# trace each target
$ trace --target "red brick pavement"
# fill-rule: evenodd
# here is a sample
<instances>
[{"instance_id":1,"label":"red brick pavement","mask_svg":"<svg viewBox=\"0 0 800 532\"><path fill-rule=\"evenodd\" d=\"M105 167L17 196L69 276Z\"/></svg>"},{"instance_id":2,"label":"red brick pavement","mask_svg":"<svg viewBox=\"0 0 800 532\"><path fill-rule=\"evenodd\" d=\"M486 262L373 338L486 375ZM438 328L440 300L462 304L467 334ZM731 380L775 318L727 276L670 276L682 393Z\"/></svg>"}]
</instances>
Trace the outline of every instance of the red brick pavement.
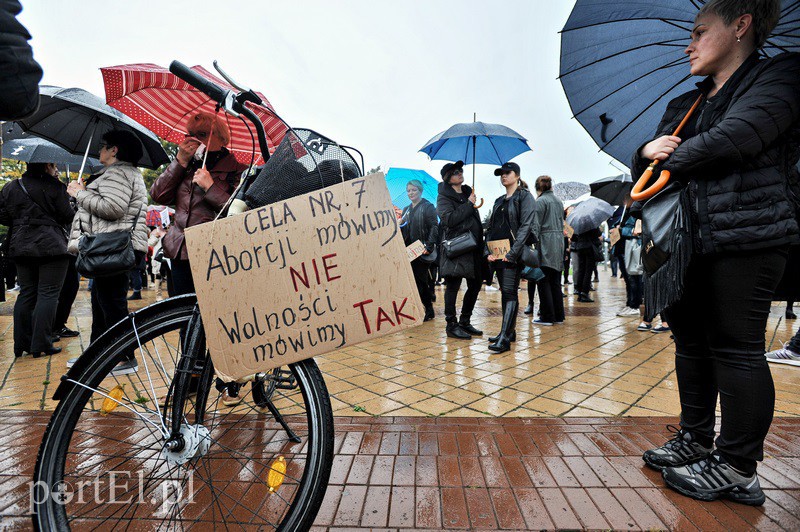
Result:
<instances>
[{"instance_id":1,"label":"red brick pavement","mask_svg":"<svg viewBox=\"0 0 800 532\"><path fill-rule=\"evenodd\" d=\"M642 450L663 442L668 435L665 425L676 421L668 418L508 418L336 417L336 452L328 492L316 523L316 530L373 529L538 529L715 530L800 530L800 418L776 418L766 445L767 457L758 470L768 498L764 507L754 508L727 502L701 503L681 496L664 487L659 474L643 466L640 457ZM30 529L27 513L27 483L48 413L5 411L0 419L0 528Z\"/></svg>"}]
</instances>

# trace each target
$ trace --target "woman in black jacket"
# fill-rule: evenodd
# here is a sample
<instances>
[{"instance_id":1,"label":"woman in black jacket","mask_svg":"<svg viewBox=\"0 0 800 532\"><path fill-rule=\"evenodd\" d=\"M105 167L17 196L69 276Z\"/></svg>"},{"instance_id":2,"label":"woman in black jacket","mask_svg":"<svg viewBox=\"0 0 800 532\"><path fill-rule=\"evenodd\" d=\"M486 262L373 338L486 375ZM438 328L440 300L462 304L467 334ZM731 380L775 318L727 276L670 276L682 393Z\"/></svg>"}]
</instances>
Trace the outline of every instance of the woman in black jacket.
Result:
<instances>
[{"instance_id":1,"label":"woman in black jacket","mask_svg":"<svg viewBox=\"0 0 800 532\"><path fill-rule=\"evenodd\" d=\"M693 249L682 298L667 310L676 345L676 371L682 409L680 430L665 446L644 453L645 463L662 470L667 485L688 496L706 501L722 497L757 506L766 500L756 473L757 461L763 460L763 442L772 421L775 397L773 380L765 358L765 333L771 300L785 265L788 246L799 239L791 185L798 182L797 163L800 151L800 55L785 53L769 59L760 57L757 51L777 24L781 7L779 0L711 0L699 11L687 50L693 75L707 76L696 89L671 101L657 130L656 138L642 146L635 155L632 168L640 173L652 158L663 161L662 167L687 186L692 219ZM670 135L700 93L704 101L679 138ZM719 435L714 441L717 395L720 399L722 417Z\"/></svg>"},{"instance_id":2,"label":"woman in black jacket","mask_svg":"<svg viewBox=\"0 0 800 532\"><path fill-rule=\"evenodd\" d=\"M595 258L594 246L602 234L599 228L595 228L580 234L574 234L572 238L572 250L576 252L578 263L576 267L578 273L573 275L574 287L574 291L577 296L579 302L593 303L595 301L590 297L591 283L592 277L596 263Z\"/></svg>"},{"instance_id":3,"label":"woman in black jacket","mask_svg":"<svg viewBox=\"0 0 800 532\"><path fill-rule=\"evenodd\" d=\"M497 276L502 298L503 320L500 333L496 336L488 338L491 342L489 349L496 352L504 352L510 350L510 343L516 340L515 330L518 307L518 292L523 264L521 259L523 247L527 245L532 229L535 205L534 198L520 178L520 166L510 161L494 171L495 175L501 177L501 183L507 191L495 201L487 232L487 241L509 240L511 249L501 260L490 253L487 246L485 253Z\"/></svg>"},{"instance_id":4,"label":"woman in black jacket","mask_svg":"<svg viewBox=\"0 0 800 532\"><path fill-rule=\"evenodd\" d=\"M434 310L432 305L431 278L431 257L437 247L438 239L438 225L435 207L427 200L422 198L423 184L415 179L408 182L406 189L411 204L405 207L402 212L402 225L401 230L406 246L410 245L418 240L426 246L423 255L410 262L420 296L425 309L424 321L428 321L434 318Z\"/></svg>"},{"instance_id":5,"label":"woman in black jacket","mask_svg":"<svg viewBox=\"0 0 800 532\"><path fill-rule=\"evenodd\" d=\"M447 323L446 331L448 337L466 339L484 334L470 323L472 313L482 284L483 242L483 231L479 214L475 206L476 198L470 187L464 184L463 161L444 164L440 173L444 182L439 184L437 203L437 213L441 221L440 226L443 232L443 239L448 240L468 232L474 236L477 245L474 250L453 258L448 258L443 251L440 263L440 274L445 280L445 315ZM456 320L456 297L462 281L467 278L467 290L463 300L460 319Z\"/></svg>"},{"instance_id":6,"label":"woman in black jacket","mask_svg":"<svg viewBox=\"0 0 800 532\"><path fill-rule=\"evenodd\" d=\"M74 215L65 186L57 179L58 173L55 165L50 163L31 163L20 179L11 181L0 190L0 223L12 227L9 254L16 264L20 288L20 292L14 307L14 353L18 357L27 351L36 357L58 353L62 350L52 346L52 335L59 294L65 278L68 262L66 226L70 224Z\"/></svg>"}]
</instances>

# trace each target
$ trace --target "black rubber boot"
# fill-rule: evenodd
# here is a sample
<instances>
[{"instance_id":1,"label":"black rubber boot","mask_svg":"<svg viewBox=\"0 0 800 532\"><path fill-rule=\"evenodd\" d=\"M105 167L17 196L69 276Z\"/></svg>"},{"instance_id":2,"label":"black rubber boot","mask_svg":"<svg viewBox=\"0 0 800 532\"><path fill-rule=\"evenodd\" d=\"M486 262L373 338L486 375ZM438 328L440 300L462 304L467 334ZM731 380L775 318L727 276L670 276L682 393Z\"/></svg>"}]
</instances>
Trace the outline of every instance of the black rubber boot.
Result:
<instances>
[{"instance_id":1,"label":"black rubber boot","mask_svg":"<svg viewBox=\"0 0 800 532\"><path fill-rule=\"evenodd\" d=\"M464 331L461 327L457 322L448 322L446 328L446 332L447 336L451 338L464 339L471 339L471 335Z\"/></svg>"},{"instance_id":2,"label":"black rubber boot","mask_svg":"<svg viewBox=\"0 0 800 532\"><path fill-rule=\"evenodd\" d=\"M510 349L510 344L513 333L514 335L518 306L518 302L514 301L508 302L504 308L503 321L500 336L495 342L489 345L489 349L499 353L507 351Z\"/></svg>"},{"instance_id":3,"label":"black rubber boot","mask_svg":"<svg viewBox=\"0 0 800 532\"><path fill-rule=\"evenodd\" d=\"M501 334L498 334L498 335L490 337L487 339L492 343L496 342L499 338L500 338ZM510 340L508 340L512 343L516 341L516 331L513 331L510 336Z\"/></svg>"}]
</instances>

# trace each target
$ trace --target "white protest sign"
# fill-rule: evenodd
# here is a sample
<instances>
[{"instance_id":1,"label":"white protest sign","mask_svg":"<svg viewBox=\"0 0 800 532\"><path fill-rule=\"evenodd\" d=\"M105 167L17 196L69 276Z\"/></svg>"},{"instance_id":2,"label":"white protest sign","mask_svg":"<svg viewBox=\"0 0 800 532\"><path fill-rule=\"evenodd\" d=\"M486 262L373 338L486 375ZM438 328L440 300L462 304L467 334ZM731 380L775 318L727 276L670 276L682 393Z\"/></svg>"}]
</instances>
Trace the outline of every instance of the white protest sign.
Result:
<instances>
[{"instance_id":1,"label":"white protest sign","mask_svg":"<svg viewBox=\"0 0 800 532\"><path fill-rule=\"evenodd\" d=\"M227 218L186 229L186 241L209 350L217 373L225 380L238 380L253 374L421 324L424 312L383 174L377 173Z\"/></svg>"},{"instance_id":2,"label":"white protest sign","mask_svg":"<svg viewBox=\"0 0 800 532\"><path fill-rule=\"evenodd\" d=\"M415 242L406 247L409 262L411 262L423 254L426 249L424 244L420 240L416 240Z\"/></svg>"}]
</instances>

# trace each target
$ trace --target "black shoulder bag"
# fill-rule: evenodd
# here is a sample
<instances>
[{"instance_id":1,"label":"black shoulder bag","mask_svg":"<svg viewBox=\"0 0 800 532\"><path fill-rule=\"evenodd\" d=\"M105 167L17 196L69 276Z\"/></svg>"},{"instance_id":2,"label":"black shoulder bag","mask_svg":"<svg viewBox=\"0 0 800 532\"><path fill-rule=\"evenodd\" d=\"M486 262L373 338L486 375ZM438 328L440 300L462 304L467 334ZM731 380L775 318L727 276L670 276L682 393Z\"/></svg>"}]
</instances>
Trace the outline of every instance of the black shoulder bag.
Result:
<instances>
[{"instance_id":1,"label":"black shoulder bag","mask_svg":"<svg viewBox=\"0 0 800 532\"><path fill-rule=\"evenodd\" d=\"M76 265L77 271L83 276L89 278L105 277L129 271L134 268L136 262L132 239L132 235L144 206L134 219L130 230L99 233L90 235L85 233L81 235L78 245L79 250ZM79 219L82 233L83 229Z\"/></svg>"}]
</instances>

